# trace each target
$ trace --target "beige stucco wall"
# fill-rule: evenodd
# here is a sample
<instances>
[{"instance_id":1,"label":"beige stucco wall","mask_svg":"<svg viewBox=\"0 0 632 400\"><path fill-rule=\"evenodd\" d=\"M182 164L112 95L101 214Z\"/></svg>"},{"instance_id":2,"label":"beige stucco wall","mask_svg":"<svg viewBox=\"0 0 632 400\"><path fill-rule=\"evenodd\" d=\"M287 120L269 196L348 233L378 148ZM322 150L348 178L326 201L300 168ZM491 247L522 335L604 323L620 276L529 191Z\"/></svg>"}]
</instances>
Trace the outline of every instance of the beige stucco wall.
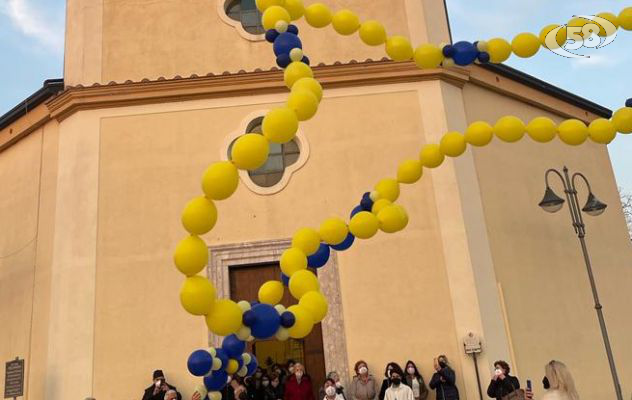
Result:
<instances>
[{"instance_id":1,"label":"beige stucco wall","mask_svg":"<svg viewBox=\"0 0 632 400\"><path fill-rule=\"evenodd\" d=\"M149 0L131 1L109 0L68 0L65 67L65 84L70 85L90 85L95 82L153 79L163 76L168 78L178 75L184 76L244 70L251 71L257 68L268 69L276 65L271 45L264 40L253 41L245 38L218 11L225 0L177 0L155 1ZM413 0L373 0L369 6L363 0L324 0L335 11L346 8L356 11L361 20L377 19L382 21L390 35L409 35L415 44L431 40L438 43L447 40L447 26L442 2L431 0L421 2ZM347 37L340 36L330 26L322 29L311 28L303 19L297 22L306 53L314 63L356 60L379 59L385 56L384 47L370 47L363 44L357 34Z\"/></svg>"},{"instance_id":2,"label":"beige stucco wall","mask_svg":"<svg viewBox=\"0 0 632 400\"><path fill-rule=\"evenodd\" d=\"M591 143L575 148L564 145L559 140L546 144L538 144L527 138L514 145L498 142L473 152L496 275L503 289L519 374L523 380L531 378L539 392L544 363L552 359L562 360L568 364L575 377L582 398L614 398L612 383L579 242L574 233L566 207L557 214L546 214L537 206L544 192L544 171L549 168L561 169L566 164L570 170L583 172L591 183L594 193L610 207L598 218L585 216L588 246L624 393L631 393L632 350L628 344L632 320L624 295L632 285L632 245L628 239L615 181L606 148ZM464 91L468 121L483 120L494 121L502 115L514 114L526 120L539 115L555 116L468 84ZM551 185L559 196L564 194L557 176L551 176ZM588 192L582 182L577 182L582 207Z\"/></svg>"}]
</instances>

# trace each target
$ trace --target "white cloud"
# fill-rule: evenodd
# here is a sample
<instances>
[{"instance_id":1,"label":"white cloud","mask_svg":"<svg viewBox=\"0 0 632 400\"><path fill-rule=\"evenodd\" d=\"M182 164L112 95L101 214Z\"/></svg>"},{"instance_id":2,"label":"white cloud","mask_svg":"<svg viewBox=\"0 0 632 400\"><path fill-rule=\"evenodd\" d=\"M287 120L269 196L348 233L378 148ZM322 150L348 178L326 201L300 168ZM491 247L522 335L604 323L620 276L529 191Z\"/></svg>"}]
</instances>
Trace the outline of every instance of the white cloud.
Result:
<instances>
[{"instance_id":1,"label":"white cloud","mask_svg":"<svg viewBox=\"0 0 632 400\"><path fill-rule=\"evenodd\" d=\"M58 26L53 22L42 17L40 13L30 4L28 0L4 0L2 5L1 10L12 22L19 31L25 35L34 39L41 45L54 52L63 52L64 40L64 34L63 27Z\"/></svg>"}]
</instances>

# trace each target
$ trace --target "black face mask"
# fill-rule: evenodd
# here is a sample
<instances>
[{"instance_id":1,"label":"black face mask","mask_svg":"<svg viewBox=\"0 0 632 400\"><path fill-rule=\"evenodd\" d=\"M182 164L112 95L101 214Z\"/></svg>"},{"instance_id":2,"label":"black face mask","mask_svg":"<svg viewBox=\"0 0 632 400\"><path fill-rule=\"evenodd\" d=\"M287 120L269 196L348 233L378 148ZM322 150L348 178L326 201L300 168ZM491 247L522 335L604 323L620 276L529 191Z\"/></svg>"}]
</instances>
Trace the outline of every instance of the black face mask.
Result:
<instances>
[{"instance_id":1,"label":"black face mask","mask_svg":"<svg viewBox=\"0 0 632 400\"><path fill-rule=\"evenodd\" d=\"M447 364L445 362L441 361L440 360L439 365L441 368L446 368Z\"/></svg>"},{"instance_id":2,"label":"black face mask","mask_svg":"<svg viewBox=\"0 0 632 400\"><path fill-rule=\"evenodd\" d=\"M398 378L392 378L391 381L394 386L397 386L401 384L401 378L397 377Z\"/></svg>"},{"instance_id":3,"label":"black face mask","mask_svg":"<svg viewBox=\"0 0 632 400\"><path fill-rule=\"evenodd\" d=\"M545 376L542 381L542 382L544 389L548 390L550 387L550 383L547 377Z\"/></svg>"}]
</instances>

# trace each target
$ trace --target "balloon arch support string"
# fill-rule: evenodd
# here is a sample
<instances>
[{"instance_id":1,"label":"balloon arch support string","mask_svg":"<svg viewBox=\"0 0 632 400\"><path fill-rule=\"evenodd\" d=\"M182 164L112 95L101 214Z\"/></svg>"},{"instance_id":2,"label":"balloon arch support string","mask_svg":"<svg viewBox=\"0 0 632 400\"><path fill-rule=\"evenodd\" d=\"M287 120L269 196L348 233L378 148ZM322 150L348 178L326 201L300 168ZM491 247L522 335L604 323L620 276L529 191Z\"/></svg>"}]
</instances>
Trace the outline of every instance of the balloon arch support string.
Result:
<instances>
[{"instance_id":1,"label":"balloon arch support string","mask_svg":"<svg viewBox=\"0 0 632 400\"><path fill-rule=\"evenodd\" d=\"M359 203L351 212L348 223L340 217L327 218L318 229L302 228L293 235L291 247L283 252L279 262L282 272L280 280L268 281L259 288L258 301L233 301L229 299L216 299L216 290L208 279L198 274L207 266L209 254L206 243L200 236L211 231L217 222L217 209L214 202L228 199L239 186L239 170L256 170L267 161L270 143L286 144L295 137L300 122L311 119L316 113L323 94L322 86L314 77L309 58L304 55L298 29L291 21L304 17L311 26L321 28L331 24L339 34L348 35L358 32L363 42L369 45L385 45L387 54L395 61L407 61L414 58L418 68L503 62L513 53L520 57L534 56L540 47L549 44L545 37L558 25L545 27L539 38L532 34L519 34L510 44L503 39L438 46L423 44L413 51L408 39L401 36L388 37L382 25L376 21L361 22L350 10L342 10L333 15L325 5L317 3L305 8L300 0L257 0L257 7L263 12L262 23L266 31L266 40L272 43L277 63L284 71L284 81L290 92L287 102L284 106L270 110L262 121L262 134L244 134L235 141L231 151L231 160L212 163L201 178L204 195L195 198L186 205L182 214L182 224L189 235L178 243L174 256L174 264L186 277L180 292L181 304L188 313L204 317L209 330L216 335L224 337L221 347L196 350L188 357L188 369L195 376L203 377L203 384L196 390L212 400L221 400L221 390L226 386L229 375L251 376L259 364L254 354L244 353L247 341L275 337L279 340L304 338L327 315L328 304L320 289L317 277L307 267L320 268L326 264L331 250L342 251L349 249L356 239L367 240L379 232L394 233L402 230L408 225L408 213L396 202L400 194L400 185L414 184L421 179L424 169L438 168L447 157L454 158L463 154L468 146L481 147L490 144L494 137L509 143L517 142L527 135L536 142L546 143L558 138L568 145L579 146L589 139L598 144L609 144L618 133L632 133L632 98L609 119L599 118L587 125L578 119L568 119L558 124L546 117L538 117L526 124L516 116L503 116L494 125L481 121L472 122L463 133L455 131L447 132L438 143L423 145L418 158L401 161L396 172L396 177L379 180L372 191L364 193ZM602 13L597 15L626 30L632 30L632 6L618 14ZM287 308L280 304L286 286L298 303Z\"/></svg>"}]
</instances>

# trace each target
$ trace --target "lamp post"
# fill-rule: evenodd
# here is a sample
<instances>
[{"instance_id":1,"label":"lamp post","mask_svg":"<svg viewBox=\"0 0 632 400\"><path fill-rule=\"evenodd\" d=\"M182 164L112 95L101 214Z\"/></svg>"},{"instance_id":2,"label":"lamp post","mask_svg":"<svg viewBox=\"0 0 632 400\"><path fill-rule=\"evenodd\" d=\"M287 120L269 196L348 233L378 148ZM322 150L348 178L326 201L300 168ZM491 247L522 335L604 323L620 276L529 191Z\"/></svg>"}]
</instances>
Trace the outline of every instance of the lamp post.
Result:
<instances>
[{"instance_id":1,"label":"lamp post","mask_svg":"<svg viewBox=\"0 0 632 400\"><path fill-rule=\"evenodd\" d=\"M550 169L546 171L545 176L546 190L543 198L539 205L543 210L550 213L554 213L560 210L563 206L565 200L554 193L549 184L549 177L551 173L556 174L562 181L573 227L579 239L593 295L595 306L608 359L616 394L618 400L623 400L621 389L611 348L603 313L593 275L592 268L585 241L585 226L582 216L582 212L592 216L597 216L602 214L605 210L607 205L598 200L592 192L590 185L586 177L582 174L578 172L569 177L568 167L564 166L562 173L555 169ZM588 196L587 201L584 207L580 209L575 182L577 178L581 178L585 183L588 189Z\"/></svg>"}]
</instances>

